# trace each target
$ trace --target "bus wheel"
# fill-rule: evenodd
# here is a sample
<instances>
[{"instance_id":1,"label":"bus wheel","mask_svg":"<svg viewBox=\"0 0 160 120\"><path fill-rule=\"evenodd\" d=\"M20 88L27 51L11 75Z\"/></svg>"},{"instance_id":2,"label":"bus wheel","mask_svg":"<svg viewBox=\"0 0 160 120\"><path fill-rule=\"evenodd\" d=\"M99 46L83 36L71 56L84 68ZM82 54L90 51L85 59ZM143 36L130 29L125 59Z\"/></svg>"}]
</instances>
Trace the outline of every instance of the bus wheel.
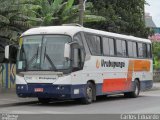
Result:
<instances>
[{"instance_id":1,"label":"bus wheel","mask_svg":"<svg viewBox=\"0 0 160 120\"><path fill-rule=\"evenodd\" d=\"M138 97L140 92L140 84L138 80L135 80L134 85L134 91L133 92L129 92L125 93L124 94L125 97L134 98Z\"/></svg>"},{"instance_id":2,"label":"bus wheel","mask_svg":"<svg viewBox=\"0 0 160 120\"><path fill-rule=\"evenodd\" d=\"M86 94L85 98L82 98L81 101L83 104L91 104L93 102L95 93L93 92L95 92L94 87L94 86L90 81L89 83L88 81L87 86L85 90L85 96Z\"/></svg>"},{"instance_id":3,"label":"bus wheel","mask_svg":"<svg viewBox=\"0 0 160 120\"><path fill-rule=\"evenodd\" d=\"M43 104L46 104L50 102L50 99L48 98L38 98L38 101Z\"/></svg>"}]
</instances>

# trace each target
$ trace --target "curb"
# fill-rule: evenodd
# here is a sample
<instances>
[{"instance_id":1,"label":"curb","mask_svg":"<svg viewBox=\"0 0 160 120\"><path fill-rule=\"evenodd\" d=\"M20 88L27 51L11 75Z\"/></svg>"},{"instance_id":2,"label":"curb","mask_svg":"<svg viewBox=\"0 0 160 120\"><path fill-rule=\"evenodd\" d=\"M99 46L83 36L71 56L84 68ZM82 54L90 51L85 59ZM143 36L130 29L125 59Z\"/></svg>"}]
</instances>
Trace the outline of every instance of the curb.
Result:
<instances>
[{"instance_id":1,"label":"curb","mask_svg":"<svg viewBox=\"0 0 160 120\"><path fill-rule=\"evenodd\" d=\"M156 87L154 87L151 89L146 91L153 91L160 90L160 88Z\"/></svg>"},{"instance_id":2,"label":"curb","mask_svg":"<svg viewBox=\"0 0 160 120\"><path fill-rule=\"evenodd\" d=\"M16 90L12 88L13 89L10 89L0 88L0 94L12 93L16 93Z\"/></svg>"},{"instance_id":3,"label":"curb","mask_svg":"<svg viewBox=\"0 0 160 120\"><path fill-rule=\"evenodd\" d=\"M154 82L153 85L153 87L147 91L151 91L160 90L160 82Z\"/></svg>"}]
</instances>

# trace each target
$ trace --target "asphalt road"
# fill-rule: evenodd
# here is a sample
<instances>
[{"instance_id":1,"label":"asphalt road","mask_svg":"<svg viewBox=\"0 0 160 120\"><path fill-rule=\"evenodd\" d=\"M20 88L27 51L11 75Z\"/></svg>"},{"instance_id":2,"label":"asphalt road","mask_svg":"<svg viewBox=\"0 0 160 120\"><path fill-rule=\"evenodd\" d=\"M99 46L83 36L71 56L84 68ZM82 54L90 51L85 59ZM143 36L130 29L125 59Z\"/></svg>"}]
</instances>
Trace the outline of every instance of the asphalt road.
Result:
<instances>
[{"instance_id":1,"label":"asphalt road","mask_svg":"<svg viewBox=\"0 0 160 120\"><path fill-rule=\"evenodd\" d=\"M92 104L88 105L82 105L79 103L75 101L55 102L54 102L47 104L41 104L36 100L38 99L24 98L19 98L14 94L1 94L0 97L0 113L22 114L115 114L134 113L153 113L160 114L160 89L145 92L141 92L140 96L137 98L124 98L123 95L111 96L104 98L98 98L98 100Z\"/></svg>"}]
</instances>

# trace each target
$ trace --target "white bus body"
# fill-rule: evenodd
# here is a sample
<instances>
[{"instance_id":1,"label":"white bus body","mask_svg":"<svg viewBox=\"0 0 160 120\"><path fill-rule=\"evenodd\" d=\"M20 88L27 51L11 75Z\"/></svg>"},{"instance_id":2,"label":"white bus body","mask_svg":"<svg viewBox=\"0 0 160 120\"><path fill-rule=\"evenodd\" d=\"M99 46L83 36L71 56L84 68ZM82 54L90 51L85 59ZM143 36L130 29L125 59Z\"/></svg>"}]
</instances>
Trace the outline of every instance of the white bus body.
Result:
<instances>
[{"instance_id":1,"label":"white bus body","mask_svg":"<svg viewBox=\"0 0 160 120\"><path fill-rule=\"evenodd\" d=\"M81 99L85 103L90 103L95 100L96 100L96 96L111 94L124 93L125 96L130 97L136 97L139 95L139 91L146 90L151 88L153 83L152 71L152 62L151 45L151 41L147 39L137 38L137 37L118 34L97 30L76 26L52 26L48 27L43 27L33 28L23 33L20 39L20 45L19 54L17 60L16 90L19 97L37 97L41 102L45 102L51 99ZM70 58L64 58L64 47L66 43L70 43ZM77 41L75 43L72 44L73 41Z\"/></svg>"}]
</instances>

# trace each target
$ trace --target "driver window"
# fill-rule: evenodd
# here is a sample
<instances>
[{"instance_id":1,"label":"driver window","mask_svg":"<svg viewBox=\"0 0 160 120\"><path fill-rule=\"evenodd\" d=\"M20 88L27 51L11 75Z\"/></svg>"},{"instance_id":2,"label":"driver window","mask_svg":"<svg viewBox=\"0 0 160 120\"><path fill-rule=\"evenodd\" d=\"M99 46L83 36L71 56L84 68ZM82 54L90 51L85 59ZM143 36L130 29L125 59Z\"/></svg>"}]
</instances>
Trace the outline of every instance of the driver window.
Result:
<instances>
[{"instance_id":1,"label":"driver window","mask_svg":"<svg viewBox=\"0 0 160 120\"><path fill-rule=\"evenodd\" d=\"M84 49L82 38L80 33L78 33L74 36L73 40L78 42L80 47L78 51L80 51L76 53L78 53L78 59L79 57L78 62L80 67L82 68L84 63L85 58L85 54Z\"/></svg>"}]
</instances>

